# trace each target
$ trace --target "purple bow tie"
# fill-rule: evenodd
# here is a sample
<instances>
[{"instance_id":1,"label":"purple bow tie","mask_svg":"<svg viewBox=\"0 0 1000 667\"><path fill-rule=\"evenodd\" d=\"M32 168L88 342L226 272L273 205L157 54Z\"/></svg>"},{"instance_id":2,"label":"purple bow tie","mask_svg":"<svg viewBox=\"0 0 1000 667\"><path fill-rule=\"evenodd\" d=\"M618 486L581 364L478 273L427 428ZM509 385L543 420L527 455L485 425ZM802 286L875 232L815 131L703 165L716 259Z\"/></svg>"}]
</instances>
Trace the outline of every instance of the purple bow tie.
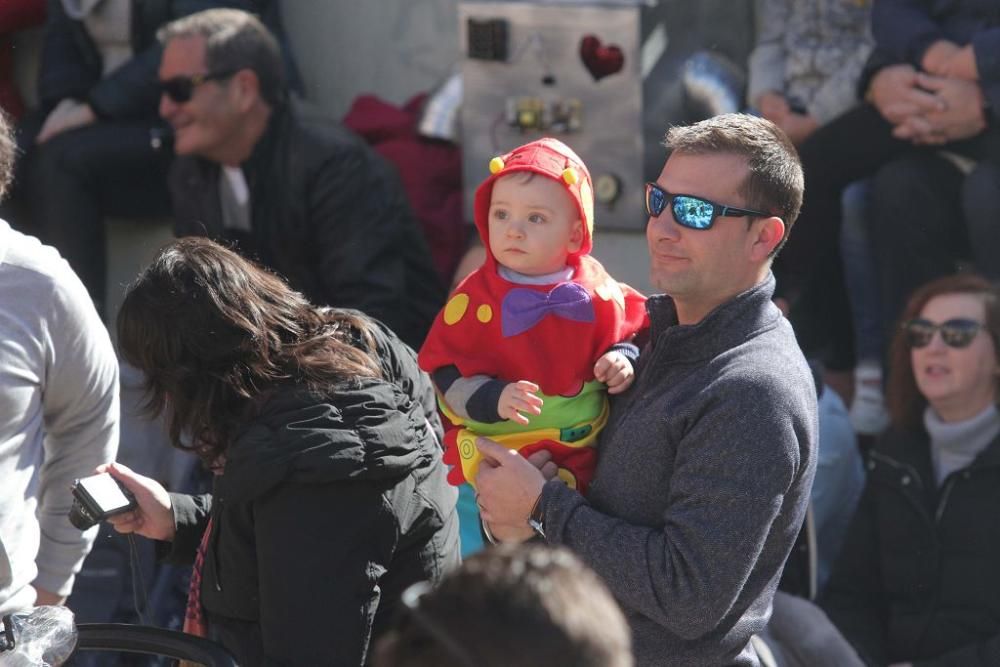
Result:
<instances>
[{"instance_id":1,"label":"purple bow tie","mask_svg":"<svg viewBox=\"0 0 1000 667\"><path fill-rule=\"evenodd\" d=\"M594 308L590 296L585 288L576 283L566 282L557 285L547 293L525 288L512 288L502 301L501 316L502 333L504 337L514 336L531 328L547 315L551 314L567 319L580 322L593 322L595 318Z\"/></svg>"}]
</instances>

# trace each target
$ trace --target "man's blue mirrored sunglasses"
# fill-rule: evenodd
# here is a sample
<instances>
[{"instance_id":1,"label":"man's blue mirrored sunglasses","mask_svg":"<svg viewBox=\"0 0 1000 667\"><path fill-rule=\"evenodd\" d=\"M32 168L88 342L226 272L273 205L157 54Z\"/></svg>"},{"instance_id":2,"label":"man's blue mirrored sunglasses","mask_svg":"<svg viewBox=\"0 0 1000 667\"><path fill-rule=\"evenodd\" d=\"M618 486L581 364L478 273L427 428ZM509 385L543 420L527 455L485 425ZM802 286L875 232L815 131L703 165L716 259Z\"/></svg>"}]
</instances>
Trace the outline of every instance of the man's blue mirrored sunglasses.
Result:
<instances>
[{"instance_id":1,"label":"man's blue mirrored sunglasses","mask_svg":"<svg viewBox=\"0 0 1000 667\"><path fill-rule=\"evenodd\" d=\"M770 217L771 214L753 210L721 205L700 197L682 194L671 194L655 183L649 182L645 184L645 210L650 217L659 217L670 203L675 221L684 227L700 230L706 230L712 227L717 217Z\"/></svg>"}]
</instances>

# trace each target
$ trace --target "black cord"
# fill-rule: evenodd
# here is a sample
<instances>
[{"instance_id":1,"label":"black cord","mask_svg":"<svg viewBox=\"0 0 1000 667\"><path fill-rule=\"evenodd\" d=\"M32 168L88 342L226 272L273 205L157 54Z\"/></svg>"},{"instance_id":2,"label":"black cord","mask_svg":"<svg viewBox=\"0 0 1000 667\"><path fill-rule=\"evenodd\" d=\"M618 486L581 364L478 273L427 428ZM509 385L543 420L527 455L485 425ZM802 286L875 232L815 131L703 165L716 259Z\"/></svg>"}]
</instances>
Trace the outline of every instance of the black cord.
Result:
<instances>
[{"instance_id":1,"label":"black cord","mask_svg":"<svg viewBox=\"0 0 1000 667\"><path fill-rule=\"evenodd\" d=\"M146 612L148 612L149 601L141 565L139 561L138 552L135 540L134 533L129 533L127 536L129 544L129 557L132 585L133 603L141 625L149 625L146 616ZM142 604L140 605L140 594L142 599Z\"/></svg>"}]
</instances>

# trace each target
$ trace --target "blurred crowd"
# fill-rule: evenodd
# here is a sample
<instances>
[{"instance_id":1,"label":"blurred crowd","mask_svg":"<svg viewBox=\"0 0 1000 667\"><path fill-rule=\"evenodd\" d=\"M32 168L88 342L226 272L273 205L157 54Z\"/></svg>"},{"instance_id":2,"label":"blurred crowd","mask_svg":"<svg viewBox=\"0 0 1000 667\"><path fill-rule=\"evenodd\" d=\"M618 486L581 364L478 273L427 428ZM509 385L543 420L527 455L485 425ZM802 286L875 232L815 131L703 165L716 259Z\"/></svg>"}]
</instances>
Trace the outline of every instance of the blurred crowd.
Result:
<instances>
[{"instance_id":1,"label":"blurred crowd","mask_svg":"<svg viewBox=\"0 0 1000 667\"><path fill-rule=\"evenodd\" d=\"M634 510L606 523L570 523L583 510L549 487L531 497L564 523L520 546L491 546L491 488L452 487L445 479L440 375L421 372L416 355L456 285L494 257L462 218L459 147L417 132L426 94L399 108L366 95L340 123L317 111L305 97L277 0L0 0L0 103L11 129L0 135L0 386L0 614L36 604L68 604L80 622L144 622L217 639L246 664L502 665L699 664L698 642L724 646L733 665L996 665L1000 663L1000 438L1000 259L1000 10L994 0L755 0L756 43L746 63L745 114L772 122L795 150L805 188L781 193L739 185L743 208L785 219L760 267L812 373L783 366L807 391L767 394L788 417L802 467L782 483L769 479L756 449L712 450L733 467L775 484L761 542L699 571L697 553L638 584L625 561L590 547L592 541L647 549L658 564L657 542L630 529L650 527L676 556L690 536L668 510L699 505L672 475L650 464L632 477L598 472L590 502ZM170 219L176 237L130 287L113 323L104 222ZM137 496L137 512L82 533L66 521L74 479L105 470ZM663 215L688 228L664 177L680 182L673 154L647 200L654 283L659 289L655 256ZM25 100L14 81L12 35L30 28L42 33L36 100ZM662 316L651 306L653 340L635 339L638 393L665 396L692 378L715 387L713 378L663 372L661 385L640 382ZM641 433L654 433L677 404L651 402L628 414ZM758 449L770 412L750 408L729 418ZM610 496L608 484L667 489L665 507ZM769 299L743 311L728 333L752 339ZM690 630L669 609L720 609L718 620ZM682 585L699 576L740 579L733 594ZM752 532L753 494L723 496ZM667 628L675 654L655 657L650 628ZM600 436L611 447L634 437L612 428ZM343 572L366 584L344 594ZM702 150L676 145L678 157L704 157Z\"/></svg>"}]
</instances>

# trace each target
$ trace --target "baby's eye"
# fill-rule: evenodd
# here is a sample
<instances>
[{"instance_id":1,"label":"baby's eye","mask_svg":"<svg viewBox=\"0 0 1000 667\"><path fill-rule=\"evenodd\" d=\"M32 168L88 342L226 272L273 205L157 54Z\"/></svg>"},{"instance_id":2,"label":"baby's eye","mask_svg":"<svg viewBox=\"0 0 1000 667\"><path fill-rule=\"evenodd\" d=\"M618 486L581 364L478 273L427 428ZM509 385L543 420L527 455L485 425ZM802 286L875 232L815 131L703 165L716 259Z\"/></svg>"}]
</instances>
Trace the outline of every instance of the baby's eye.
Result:
<instances>
[{"instance_id":1,"label":"baby's eye","mask_svg":"<svg viewBox=\"0 0 1000 667\"><path fill-rule=\"evenodd\" d=\"M504 220L508 219L508 212L504 209L494 209L493 214L493 218L499 220Z\"/></svg>"},{"instance_id":2,"label":"baby's eye","mask_svg":"<svg viewBox=\"0 0 1000 667\"><path fill-rule=\"evenodd\" d=\"M536 213L529 215L528 220L533 223L539 224L543 223L547 220L543 215Z\"/></svg>"}]
</instances>

